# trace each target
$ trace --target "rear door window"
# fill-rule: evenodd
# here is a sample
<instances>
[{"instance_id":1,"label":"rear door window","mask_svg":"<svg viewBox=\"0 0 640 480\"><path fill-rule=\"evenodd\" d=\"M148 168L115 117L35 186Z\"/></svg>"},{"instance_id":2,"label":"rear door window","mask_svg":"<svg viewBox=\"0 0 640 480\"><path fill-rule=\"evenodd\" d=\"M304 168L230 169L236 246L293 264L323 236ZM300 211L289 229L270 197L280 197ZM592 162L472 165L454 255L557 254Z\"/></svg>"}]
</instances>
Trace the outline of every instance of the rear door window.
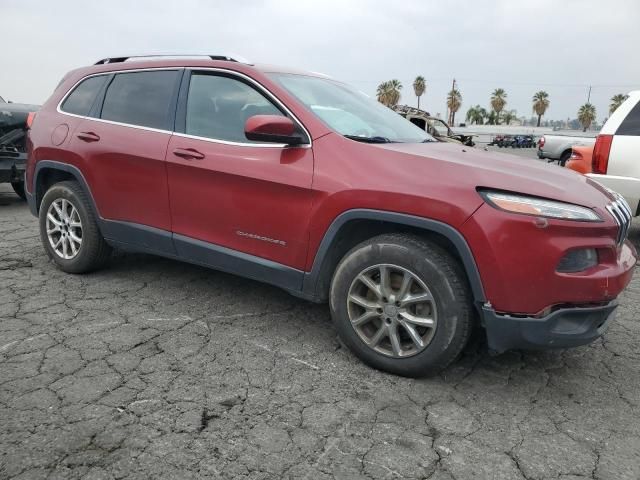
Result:
<instances>
[{"instance_id":1,"label":"rear door window","mask_svg":"<svg viewBox=\"0 0 640 480\"><path fill-rule=\"evenodd\" d=\"M79 84L64 101L61 107L61 111L77 115L87 116L89 113L98 93L103 86L107 78L105 75L91 77L86 79Z\"/></svg>"},{"instance_id":2,"label":"rear door window","mask_svg":"<svg viewBox=\"0 0 640 480\"><path fill-rule=\"evenodd\" d=\"M100 118L112 121L133 125L166 130L172 130L171 119L173 115L171 111L176 84L179 72L175 70L169 71L147 71L116 74L106 91Z\"/></svg>"},{"instance_id":3,"label":"rear door window","mask_svg":"<svg viewBox=\"0 0 640 480\"><path fill-rule=\"evenodd\" d=\"M618 128L615 135L640 136L640 101L638 101Z\"/></svg>"}]
</instances>

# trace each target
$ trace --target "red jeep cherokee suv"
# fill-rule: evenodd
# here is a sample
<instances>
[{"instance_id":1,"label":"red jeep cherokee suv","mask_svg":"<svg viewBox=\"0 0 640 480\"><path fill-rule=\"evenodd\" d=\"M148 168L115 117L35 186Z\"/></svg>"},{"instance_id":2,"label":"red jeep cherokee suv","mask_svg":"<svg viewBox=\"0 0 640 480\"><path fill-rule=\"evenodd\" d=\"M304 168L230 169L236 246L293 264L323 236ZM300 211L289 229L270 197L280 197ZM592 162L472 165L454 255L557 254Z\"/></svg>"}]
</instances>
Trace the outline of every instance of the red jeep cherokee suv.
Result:
<instances>
[{"instance_id":1,"label":"red jeep cherokee suv","mask_svg":"<svg viewBox=\"0 0 640 480\"><path fill-rule=\"evenodd\" d=\"M347 85L318 74L241 63L228 57L213 56L204 58L110 58L69 73L35 117L30 131L26 189L31 210L39 218L43 248L62 271L86 273L104 265L113 247L165 256L249 277L281 287L295 295L318 302L328 301L340 337L366 364L401 375L420 376L444 368L462 351L476 320L485 328L489 348L498 353L512 348L567 347L589 343L601 335L612 318L618 296L631 279L637 253L626 239L632 215L622 198L589 179L568 170L440 142L390 110Z\"/></svg>"}]
</instances>

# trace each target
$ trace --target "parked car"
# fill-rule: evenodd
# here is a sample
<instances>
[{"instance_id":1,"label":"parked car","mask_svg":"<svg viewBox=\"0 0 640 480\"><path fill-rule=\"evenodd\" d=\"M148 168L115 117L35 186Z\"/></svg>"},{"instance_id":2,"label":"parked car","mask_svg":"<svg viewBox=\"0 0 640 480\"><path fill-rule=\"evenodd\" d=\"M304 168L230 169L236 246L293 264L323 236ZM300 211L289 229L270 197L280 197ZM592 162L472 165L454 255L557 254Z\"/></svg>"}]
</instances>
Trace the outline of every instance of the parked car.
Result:
<instances>
[{"instance_id":1,"label":"parked car","mask_svg":"<svg viewBox=\"0 0 640 480\"><path fill-rule=\"evenodd\" d=\"M631 207L634 216L640 215L640 164L638 164L638 157L640 153L640 90L630 93L627 100L613 113L602 128L596 140L593 152L592 172L588 175L607 187L621 194Z\"/></svg>"},{"instance_id":2,"label":"parked car","mask_svg":"<svg viewBox=\"0 0 640 480\"><path fill-rule=\"evenodd\" d=\"M38 217L43 248L56 265L65 272L86 273L106 265L113 247L174 258L270 283L311 301L327 302L340 339L367 364L399 375L418 376L439 371L453 361L463 349L475 324L484 327L490 349L496 353L515 348L568 347L589 343L603 334L614 315L616 298L631 281L637 253L626 238L631 217L623 199L574 172L442 142L351 87L324 76L238 62L228 57L213 56L205 58L110 58L70 72L36 116L30 129L26 191L31 212Z\"/></svg>"},{"instance_id":3,"label":"parked car","mask_svg":"<svg viewBox=\"0 0 640 480\"><path fill-rule=\"evenodd\" d=\"M532 135L523 135L519 134L515 135L505 134L498 134L493 136L491 140L488 144L490 146L497 146L500 148L505 148L509 147L514 148L531 148L535 147L536 143Z\"/></svg>"},{"instance_id":4,"label":"parked car","mask_svg":"<svg viewBox=\"0 0 640 480\"><path fill-rule=\"evenodd\" d=\"M25 199L24 186L24 174L26 166L26 148L25 137L29 113L36 111L39 107L31 105L26 105L7 102L0 96L0 183L11 183L14 190L21 198Z\"/></svg>"},{"instance_id":5,"label":"parked car","mask_svg":"<svg viewBox=\"0 0 640 480\"><path fill-rule=\"evenodd\" d=\"M447 123L441 119L432 116L426 111L404 105L394 106L394 111L402 116L421 129L426 131L438 141L460 144L471 146L475 145L473 139L475 135L462 134L453 132Z\"/></svg>"},{"instance_id":6,"label":"parked car","mask_svg":"<svg viewBox=\"0 0 640 480\"><path fill-rule=\"evenodd\" d=\"M560 135L552 135L546 134L539 139L538 144L538 150L537 154L540 159L547 159L551 161L555 161L563 167L571 156L571 150L573 146L593 146L595 143L595 137Z\"/></svg>"},{"instance_id":7,"label":"parked car","mask_svg":"<svg viewBox=\"0 0 640 480\"><path fill-rule=\"evenodd\" d=\"M570 169L582 174L592 173L592 161L593 147L583 146L574 146L572 149L572 153L568 161L565 166Z\"/></svg>"},{"instance_id":8,"label":"parked car","mask_svg":"<svg viewBox=\"0 0 640 480\"><path fill-rule=\"evenodd\" d=\"M533 148L536 143L531 135L515 135L511 143L511 148Z\"/></svg>"}]
</instances>

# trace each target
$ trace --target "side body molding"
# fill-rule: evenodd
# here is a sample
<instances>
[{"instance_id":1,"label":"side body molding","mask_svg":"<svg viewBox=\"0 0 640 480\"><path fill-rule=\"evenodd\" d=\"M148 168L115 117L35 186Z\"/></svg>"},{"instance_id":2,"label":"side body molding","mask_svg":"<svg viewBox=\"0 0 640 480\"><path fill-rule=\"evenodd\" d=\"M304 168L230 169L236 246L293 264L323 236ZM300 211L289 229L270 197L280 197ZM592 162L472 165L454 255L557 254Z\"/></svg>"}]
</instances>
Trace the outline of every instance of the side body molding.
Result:
<instances>
[{"instance_id":1,"label":"side body molding","mask_svg":"<svg viewBox=\"0 0 640 480\"><path fill-rule=\"evenodd\" d=\"M180 260L232 273L281 287L294 295L313 301L324 301L320 283L324 262L328 257L333 242L343 226L354 220L373 220L408 226L439 234L447 238L456 249L469 280L475 302L479 306L486 302L479 272L470 248L461 233L449 225L438 221L410 215L369 209L355 209L346 211L334 219L325 233L318 249L310 272L304 272L269 260L148 226L101 218L90 188L81 171L73 165L50 160L40 160L34 170L32 194L26 193L31 213L37 216L42 193L37 191L39 177L45 169L53 169L71 174L84 190L89 198L103 236L112 245L126 250L149 253Z\"/></svg>"},{"instance_id":2,"label":"side body molding","mask_svg":"<svg viewBox=\"0 0 640 480\"><path fill-rule=\"evenodd\" d=\"M39 176L45 168L70 173L83 189L89 198L102 235L109 244L126 251L146 253L157 255L223 271L277 286L299 296L303 279L303 272L285 265L228 248L176 234L171 232L141 224L106 219L101 217L90 188L81 171L75 166L55 161L43 160L37 164L34 174L34 186L38 185ZM35 190L33 195L27 195L31 212L38 217L38 206L41 200L35 196L39 193Z\"/></svg>"},{"instance_id":3,"label":"side body molding","mask_svg":"<svg viewBox=\"0 0 640 480\"><path fill-rule=\"evenodd\" d=\"M353 209L345 212L336 217L327 230L321 242L315 257L311 271L305 274L302 295L307 298L317 298L321 296L319 281L324 261L334 239L342 227L351 220L374 220L410 226L443 235L454 245L461 260L469 281L476 304L484 304L486 299L479 272L470 248L462 234L449 225L438 221L405 214L368 209Z\"/></svg>"}]
</instances>

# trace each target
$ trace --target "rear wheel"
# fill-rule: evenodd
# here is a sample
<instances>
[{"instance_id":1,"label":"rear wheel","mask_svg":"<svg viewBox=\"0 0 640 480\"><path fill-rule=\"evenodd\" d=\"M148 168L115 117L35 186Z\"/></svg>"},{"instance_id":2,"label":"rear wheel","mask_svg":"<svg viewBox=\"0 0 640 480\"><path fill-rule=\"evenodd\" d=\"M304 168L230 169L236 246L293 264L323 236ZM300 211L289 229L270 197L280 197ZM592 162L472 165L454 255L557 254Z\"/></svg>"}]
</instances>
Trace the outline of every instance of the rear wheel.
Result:
<instances>
[{"instance_id":1,"label":"rear wheel","mask_svg":"<svg viewBox=\"0 0 640 480\"><path fill-rule=\"evenodd\" d=\"M18 181L16 182L12 182L11 184L15 193L24 200L26 200L24 181Z\"/></svg>"},{"instance_id":2,"label":"rear wheel","mask_svg":"<svg viewBox=\"0 0 640 480\"><path fill-rule=\"evenodd\" d=\"M572 151L565 151L561 156L558 162L560 166L564 167L567 161L570 159Z\"/></svg>"},{"instance_id":3,"label":"rear wheel","mask_svg":"<svg viewBox=\"0 0 640 480\"><path fill-rule=\"evenodd\" d=\"M102 237L98 227L96 218L87 195L77 183L72 181L64 181L54 185L46 192L41 203L39 213L40 232L43 245L49 256L61 270L71 273L85 273L101 267L108 261L111 249Z\"/></svg>"},{"instance_id":4,"label":"rear wheel","mask_svg":"<svg viewBox=\"0 0 640 480\"><path fill-rule=\"evenodd\" d=\"M466 278L458 262L439 246L415 236L400 234L389 234L376 237L357 246L344 257L335 272L330 291L330 306L333 319L341 339L359 358L372 367L405 376L416 377L437 373L455 360L467 343L473 325L473 308Z\"/></svg>"}]
</instances>

